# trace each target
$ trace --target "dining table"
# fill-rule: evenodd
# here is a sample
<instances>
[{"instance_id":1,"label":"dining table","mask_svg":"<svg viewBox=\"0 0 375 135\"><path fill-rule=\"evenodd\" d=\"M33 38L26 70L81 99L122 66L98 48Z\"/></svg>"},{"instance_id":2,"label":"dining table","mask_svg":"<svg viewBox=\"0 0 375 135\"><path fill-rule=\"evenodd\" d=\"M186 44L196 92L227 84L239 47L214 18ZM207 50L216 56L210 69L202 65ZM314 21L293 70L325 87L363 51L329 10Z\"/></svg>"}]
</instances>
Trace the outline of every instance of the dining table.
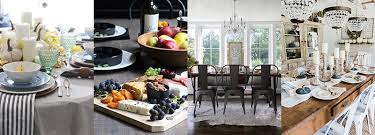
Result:
<instances>
[{"instance_id":1,"label":"dining table","mask_svg":"<svg viewBox=\"0 0 375 135\"><path fill-rule=\"evenodd\" d=\"M137 38L139 34L139 28L140 23L139 19L95 19L95 22L105 22L128 28L129 35L130 39L120 39L110 40L95 42L95 47L100 47L102 46L118 48L125 51L132 53L136 56L136 60L134 64L128 67L120 69L108 71L95 71L95 82L96 84L109 79L113 79L121 83L133 80L143 75L146 70L150 67L157 68L164 68L174 70L178 74L186 71L186 67L170 67L161 65L159 62L153 59L143 52L137 42ZM184 134L188 134L188 130L186 128L188 124L187 120L185 120L173 127L164 132L160 132L152 133L130 124L120 120L114 117L98 111L95 111L94 116L94 135L120 135L127 134L131 135L136 134L168 135ZM169 20L163 20L169 22L171 26L176 26L177 22L171 19Z\"/></svg>"},{"instance_id":2,"label":"dining table","mask_svg":"<svg viewBox=\"0 0 375 135\"><path fill-rule=\"evenodd\" d=\"M314 134L327 123L343 111L345 107L349 106L365 89L375 81L375 75L362 75L368 77L363 81L356 84L352 84L341 82L333 86L338 87L344 88L347 90L341 94L338 98L331 100L322 100L311 97L305 101L291 107L287 107L283 106L282 109L282 135L299 135L303 134L306 135L310 135Z\"/></svg>"},{"instance_id":3,"label":"dining table","mask_svg":"<svg viewBox=\"0 0 375 135\"><path fill-rule=\"evenodd\" d=\"M66 96L66 90L61 84L58 88L46 93L42 95L38 95L35 97L34 122L34 135L93 135L93 129L91 124L93 121L93 87L94 83L92 77L91 79L79 78L68 78L60 76L54 73L62 73L65 71L74 70L75 68L69 65L53 70L51 77L54 77L56 81L59 80L66 79L70 80L70 96ZM63 96L61 97L58 96L58 92L59 88L63 92ZM92 42L87 44L93 45Z\"/></svg>"},{"instance_id":4,"label":"dining table","mask_svg":"<svg viewBox=\"0 0 375 135\"><path fill-rule=\"evenodd\" d=\"M261 72L258 70L252 71L246 70L248 71L240 71L239 76L241 83L240 81L240 85L245 85L245 80L250 81L251 77L259 77L261 76ZM193 102L195 102L195 92L198 86L197 84L197 80L199 76L199 73L196 71L189 71L188 73L188 77L191 78L192 82L193 94ZM230 73L225 72L216 70L219 72L215 72L211 71L207 73L207 76L212 77L229 77L230 75ZM275 78L280 78L281 76L280 72L278 75L275 71L271 71L271 75L273 83L271 84L279 84L275 81L279 80ZM273 85L274 93L276 96L278 85ZM246 85L250 86L250 82L246 82ZM219 82L222 79L218 79ZM222 84L220 85L224 85L226 84ZM221 91L217 92L220 93Z\"/></svg>"}]
</instances>

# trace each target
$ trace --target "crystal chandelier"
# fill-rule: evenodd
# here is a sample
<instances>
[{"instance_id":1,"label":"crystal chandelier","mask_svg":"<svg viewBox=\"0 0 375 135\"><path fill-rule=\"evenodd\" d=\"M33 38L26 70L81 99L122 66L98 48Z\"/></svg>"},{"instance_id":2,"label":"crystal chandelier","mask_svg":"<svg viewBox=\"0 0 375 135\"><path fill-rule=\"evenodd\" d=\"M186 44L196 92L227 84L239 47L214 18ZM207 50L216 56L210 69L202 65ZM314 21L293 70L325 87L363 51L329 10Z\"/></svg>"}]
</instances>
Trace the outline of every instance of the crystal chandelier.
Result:
<instances>
[{"instance_id":1,"label":"crystal chandelier","mask_svg":"<svg viewBox=\"0 0 375 135\"><path fill-rule=\"evenodd\" d=\"M353 16L348 19L348 21L347 25L348 29L352 32L358 32L362 31L363 28L367 20L367 18L362 15L363 14L358 15L358 6L361 6L359 2L359 0L356 0L355 8L356 10L355 9L355 14L353 14Z\"/></svg>"},{"instance_id":2,"label":"crystal chandelier","mask_svg":"<svg viewBox=\"0 0 375 135\"><path fill-rule=\"evenodd\" d=\"M351 8L346 6L339 5L337 1L336 5L328 7L323 10L324 18L327 24L334 29L339 29L345 26L348 21L349 16L351 13ZM340 0L336 0L338 1Z\"/></svg>"},{"instance_id":3,"label":"crystal chandelier","mask_svg":"<svg viewBox=\"0 0 375 135\"><path fill-rule=\"evenodd\" d=\"M292 20L291 21L291 22L296 23L302 23L309 18L312 13L314 8L316 5L317 1L315 0L281 0L282 10L282 14Z\"/></svg>"},{"instance_id":4,"label":"crystal chandelier","mask_svg":"<svg viewBox=\"0 0 375 135\"><path fill-rule=\"evenodd\" d=\"M234 1L233 8L233 16L231 17L230 18L229 22L224 21L224 25L223 26L227 33L232 34L240 33L243 32L243 31L246 27L246 25L242 18L239 19L236 12L236 1L239 1L237 0L232 0Z\"/></svg>"}]
</instances>

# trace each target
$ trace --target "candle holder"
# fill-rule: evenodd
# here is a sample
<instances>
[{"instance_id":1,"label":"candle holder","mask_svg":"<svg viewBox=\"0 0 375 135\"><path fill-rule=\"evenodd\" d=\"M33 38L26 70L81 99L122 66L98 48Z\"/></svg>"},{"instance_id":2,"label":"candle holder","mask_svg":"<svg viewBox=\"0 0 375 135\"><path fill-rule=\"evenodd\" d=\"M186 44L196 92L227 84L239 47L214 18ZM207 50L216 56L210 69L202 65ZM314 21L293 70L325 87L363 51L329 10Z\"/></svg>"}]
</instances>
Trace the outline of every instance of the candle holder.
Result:
<instances>
[{"instance_id":1,"label":"candle holder","mask_svg":"<svg viewBox=\"0 0 375 135\"><path fill-rule=\"evenodd\" d=\"M344 58L340 58L340 75L342 75L346 73L344 70L344 66L345 68L344 63L345 59Z\"/></svg>"},{"instance_id":2,"label":"candle holder","mask_svg":"<svg viewBox=\"0 0 375 135\"><path fill-rule=\"evenodd\" d=\"M311 84L315 86L316 86L320 85L320 81L319 77L320 79L319 75L320 77L319 70L320 72L319 68L319 64L314 64L315 70L314 68L315 73L315 77L311 80Z\"/></svg>"},{"instance_id":3,"label":"candle holder","mask_svg":"<svg viewBox=\"0 0 375 135\"><path fill-rule=\"evenodd\" d=\"M339 73L338 74L339 68L338 70L339 66L339 59L337 58L335 58L335 69L332 76L330 77L333 79L340 79L341 77Z\"/></svg>"},{"instance_id":4,"label":"candle holder","mask_svg":"<svg viewBox=\"0 0 375 135\"><path fill-rule=\"evenodd\" d=\"M322 74L320 78L320 81L325 82L331 81L330 80L330 74L327 73L327 55L324 53L322 53L323 57L323 63Z\"/></svg>"},{"instance_id":5,"label":"candle holder","mask_svg":"<svg viewBox=\"0 0 375 135\"><path fill-rule=\"evenodd\" d=\"M346 52L345 61L345 69L344 67L345 71L346 72L350 72L350 71L352 67L351 68L351 63L349 59L350 59L349 56L349 52Z\"/></svg>"}]
</instances>

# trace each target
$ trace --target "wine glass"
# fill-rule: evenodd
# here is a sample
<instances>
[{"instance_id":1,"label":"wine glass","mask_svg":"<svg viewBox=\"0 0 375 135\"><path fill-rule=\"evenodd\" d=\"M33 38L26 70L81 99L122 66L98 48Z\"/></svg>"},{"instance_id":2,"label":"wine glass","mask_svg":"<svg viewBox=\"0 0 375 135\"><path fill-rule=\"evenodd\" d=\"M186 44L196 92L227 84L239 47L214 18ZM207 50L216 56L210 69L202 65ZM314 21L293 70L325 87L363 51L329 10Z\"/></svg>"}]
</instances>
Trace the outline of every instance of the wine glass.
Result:
<instances>
[{"instance_id":1,"label":"wine glass","mask_svg":"<svg viewBox=\"0 0 375 135\"><path fill-rule=\"evenodd\" d=\"M48 48L42 48L38 50L38 54L40 59L41 64L44 68L45 69L47 74L51 74L51 72L53 68L53 67L57 62L59 54L57 49L55 48L50 48L46 47Z\"/></svg>"},{"instance_id":2,"label":"wine glass","mask_svg":"<svg viewBox=\"0 0 375 135\"><path fill-rule=\"evenodd\" d=\"M65 56L69 59L71 55L71 50L76 44L76 36L73 34L64 34L60 36L60 43L62 47L63 47L65 52Z\"/></svg>"}]
</instances>

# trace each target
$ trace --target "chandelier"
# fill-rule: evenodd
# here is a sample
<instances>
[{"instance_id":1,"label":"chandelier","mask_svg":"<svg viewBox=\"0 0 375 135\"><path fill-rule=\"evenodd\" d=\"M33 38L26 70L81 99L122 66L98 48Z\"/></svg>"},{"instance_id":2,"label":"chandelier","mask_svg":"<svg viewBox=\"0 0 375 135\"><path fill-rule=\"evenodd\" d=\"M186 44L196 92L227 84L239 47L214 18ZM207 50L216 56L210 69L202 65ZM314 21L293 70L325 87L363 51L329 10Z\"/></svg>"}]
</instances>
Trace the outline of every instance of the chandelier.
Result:
<instances>
[{"instance_id":1,"label":"chandelier","mask_svg":"<svg viewBox=\"0 0 375 135\"><path fill-rule=\"evenodd\" d=\"M353 32L358 32L362 31L363 28L367 20L367 18L362 15L358 15L358 6L360 6L359 0L356 0L355 8L356 10L355 9L355 13L352 17L351 16L348 20L347 26L350 31Z\"/></svg>"},{"instance_id":2,"label":"chandelier","mask_svg":"<svg viewBox=\"0 0 375 135\"><path fill-rule=\"evenodd\" d=\"M292 20L291 21L291 22L296 23L302 23L309 18L313 11L313 9L316 5L317 1L315 0L281 0L282 10L282 14Z\"/></svg>"},{"instance_id":3,"label":"chandelier","mask_svg":"<svg viewBox=\"0 0 375 135\"><path fill-rule=\"evenodd\" d=\"M324 18L327 24L334 29L339 29L345 26L348 21L349 16L351 13L351 8L350 8L346 6L342 6L337 3L336 4L336 5L328 7L323 10ZM336 0L338 1L340 0Z\"/></svg>"},{"instance_id":4,"label":"chandelier","mask_svg":"<svg viewBox=\"0 0 375 135\"><path fill-rule=\"evenodd\" d=\"M237 0L232 0L234 1L233 8L233 15L234 16L230 17L229 22L224 21L224 25L223 26L227 33L233 34L240 33L246 28L246 25L242 18L239 19L236 12L236 1L239 1Z\"/></svg>"}]
</instances>

